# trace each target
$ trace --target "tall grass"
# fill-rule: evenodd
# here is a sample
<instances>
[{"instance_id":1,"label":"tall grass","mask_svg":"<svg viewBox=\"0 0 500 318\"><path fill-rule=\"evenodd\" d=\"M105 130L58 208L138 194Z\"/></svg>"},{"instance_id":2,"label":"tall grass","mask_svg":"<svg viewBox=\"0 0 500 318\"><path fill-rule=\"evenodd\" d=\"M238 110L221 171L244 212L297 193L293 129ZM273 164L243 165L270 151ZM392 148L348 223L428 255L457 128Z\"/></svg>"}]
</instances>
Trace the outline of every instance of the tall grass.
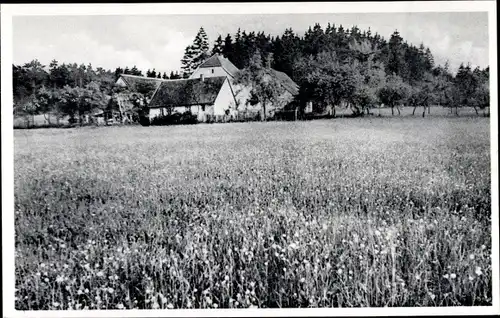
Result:
<instances>
[{"instance_id":1,"label":"tall grass","mask_svg":"<svg viewBox=\"0 0 500 318\"><path fill-rule=\"evenodd\" d=\"M167 127L119 127L90 129L15 131L16 309L37 309L195 308L421 306L487 305L492 303L491 256L489 123L485 118L374 118L304 122L223 124Z\"/></svg>"}]
</instances>

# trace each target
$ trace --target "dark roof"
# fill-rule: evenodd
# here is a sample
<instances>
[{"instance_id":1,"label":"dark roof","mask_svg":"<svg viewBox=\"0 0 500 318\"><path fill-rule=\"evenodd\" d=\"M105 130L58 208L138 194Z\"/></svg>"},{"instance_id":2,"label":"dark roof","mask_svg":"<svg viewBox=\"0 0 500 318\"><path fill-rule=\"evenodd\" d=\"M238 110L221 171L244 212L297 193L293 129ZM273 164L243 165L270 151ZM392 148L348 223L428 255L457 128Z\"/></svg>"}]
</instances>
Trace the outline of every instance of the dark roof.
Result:
<instances>
[{"instance_id":1,"label":"dark roof","mask_svg":"<svg viewBox=\"0 0 500 318\"><path fill-rule=\"evenodd\" d=\"M150 108L171 106L205 105L214 103L226 78L227 77L222 76L220 77L207 77L202 80L201 78L164 81L161 84L154 94L149 105Z\"/></svg>"},{"instance_id":2,"label":"dark roof","mask_svg":"<svg viewBox=\"0 0 500 318\"><path fill-rule=\"evenodd\" d=\"M217 54L215 54L209 58L199 66L201 67L200 68L223 67L233 78L239 70L231 61L221 55Z\"/></svg>"},{"instance_id":3,"label":"dark roof","mask_svg":"<svg viewBox=\"0 0 500 318\"><path fill-rule=\"evenodd\" d=\"M167 81L165 80L156 78L152 78L141 76L132 75L126 74L120 74L121 78L125 81L130 90L134 91L138 88L135 86L139 83L153 83L155 86L155 90L159 87L162 82Z\"/></svg>"},{"instance_id":4,"label":"dark roof","mask_svg":"<svg viewBox=\"0 0 500 318\"><path fill-rule=\"evenodd\" d=\"M282 84L286 90L290 92L293 96L299 93L299 87L286 73L282 72L273 69L269 69L271 70L271 75L278 79Z\"/></svg>"}]
</instances>

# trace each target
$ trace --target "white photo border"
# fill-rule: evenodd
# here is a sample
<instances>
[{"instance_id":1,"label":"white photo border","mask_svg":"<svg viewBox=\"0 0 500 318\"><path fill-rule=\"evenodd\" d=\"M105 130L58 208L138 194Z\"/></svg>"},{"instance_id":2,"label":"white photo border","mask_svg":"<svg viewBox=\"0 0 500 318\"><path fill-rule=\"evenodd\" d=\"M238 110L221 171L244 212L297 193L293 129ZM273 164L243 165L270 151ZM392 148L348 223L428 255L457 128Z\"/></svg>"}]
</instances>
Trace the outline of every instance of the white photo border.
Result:
<instances>
[{"instance_id":1,"label":"white photo border","mask_svg":"<svg viewBox=\"0 0 500 318\"><path fill-rule=\"evenodd\" d=\"M500 313L499 292L499 231L498 136L498 117L497 28L496 1L446 1L374 2L320 2L268 3L210 3L128 4L1 4L1 91L5 92L1 96L2 188L2 261L3 301L4 317L150 317L165 316L188 317L236 317L259 316L342 316L459 315L496 314ZM243 309L214 309L132 310L30 311L16 311L14 305L15 272L14 259L14 200L13 161L12 70L12 17L17 16L103 15L163 15L224 14L292 14L335 13L401 13L404 12L488 12L489 41L490 91L490 103L495 106L490 108L491 149L492 239L492 289L493 305L485 307L433 307L361 308Z\"/></svg>"}]
</instances>

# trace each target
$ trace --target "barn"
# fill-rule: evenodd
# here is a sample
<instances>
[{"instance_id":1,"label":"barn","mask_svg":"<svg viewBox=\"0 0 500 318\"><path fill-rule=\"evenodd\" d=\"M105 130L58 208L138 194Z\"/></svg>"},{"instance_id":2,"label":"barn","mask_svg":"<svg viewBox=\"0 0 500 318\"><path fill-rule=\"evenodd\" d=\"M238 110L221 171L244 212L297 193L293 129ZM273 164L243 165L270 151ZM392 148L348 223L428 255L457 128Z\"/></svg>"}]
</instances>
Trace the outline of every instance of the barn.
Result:
<instances>
[{"instance_id":1,"label":"barn","mask_svg":"<svg viewBox=\"0 0 500 318\"><path fill-rule=\"evenodd\" d=\"M186 112L196 115L199 122L206 122L212 118L217 121L222 121L231 117L234 113L236 102L234 94L228 78L224 76L211 77L205 78L204 74L200 74L199 78L192 78L175 80L163 81L153 95L149 105L149 117L150 121L157 117L170 115L176 113L182 114Z\"/></svg>"},{"instance_id":2,"label":"barn","mask_svg":"<svg viewBox=\"0 0 500 318\"><path fill-rule=\"evenodd\" d=\"M263 109L259 103L252 105L248 102L250 98L250 87L245 87L235 84L234 81L235 77L240 71L230 60L219 54L214 54L199 66L192 74L189 78L194 79L203 76L207 78L224 76L228 78L229 82L234 93L238 108L238 113L254 113L259 112ZM282 84L284 91L283 95L279 99L281 102L277 105L269 105L266 107L267 115L271 115L277 110L282 110L293 101L295 96L299 93L299 86L286 74L268 67L268 76L273 78Z\"/></svg>"}]
</instances>

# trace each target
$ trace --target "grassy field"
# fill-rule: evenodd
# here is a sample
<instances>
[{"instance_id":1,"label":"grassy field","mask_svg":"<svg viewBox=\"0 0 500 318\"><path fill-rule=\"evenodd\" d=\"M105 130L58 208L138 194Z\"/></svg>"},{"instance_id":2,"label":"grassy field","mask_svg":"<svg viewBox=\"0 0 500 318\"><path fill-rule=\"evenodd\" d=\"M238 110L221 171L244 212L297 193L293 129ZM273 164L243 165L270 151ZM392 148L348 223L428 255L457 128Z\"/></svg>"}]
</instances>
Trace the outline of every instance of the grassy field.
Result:
<instances>
[{"instance_id":1,"label":"grassy field","mask_svg":"<svg viewBox=\"0 0 500 318\"><path fill-rule=\"evenodd\" d=\"M489 119L480 117L408 117L340 119L299 122L242 123L165 127L117 127L22 130L15 131L16 309L231 308L252 307L337 307L492 305L490 217L490 160Z\"/></svg>"}]
</instances>

